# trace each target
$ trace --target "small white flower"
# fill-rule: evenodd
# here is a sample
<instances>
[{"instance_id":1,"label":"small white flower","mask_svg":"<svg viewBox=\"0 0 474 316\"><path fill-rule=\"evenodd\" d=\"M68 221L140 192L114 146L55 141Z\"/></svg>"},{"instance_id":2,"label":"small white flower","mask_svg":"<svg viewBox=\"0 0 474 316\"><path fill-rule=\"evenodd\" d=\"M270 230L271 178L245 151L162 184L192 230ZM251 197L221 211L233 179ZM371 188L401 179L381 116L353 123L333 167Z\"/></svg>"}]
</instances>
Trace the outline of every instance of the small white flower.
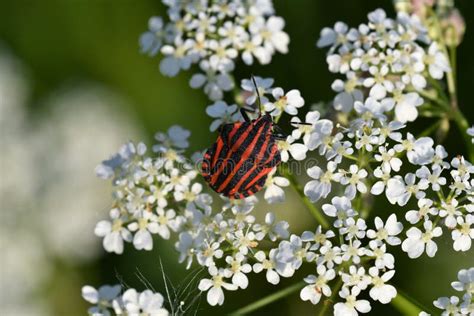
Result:
<instances>
[{"instance_id":1,"label":"small white flower","mask_svg":"<svg viewBox=\"0 0 474 316\"><path fill-rule=\"evenodd\" d=\"M248 37L244 38L244 41L242 45L243 49L241 55L243 60L245 64L250 65L254 64L254 57L262 64L268 64L271 60L271 52L262 46L262 38L257 36Z\"/></svg>"},{"instance_id":2,"label":"small white flower","mask_svg":"<svg viewBox=\"0 0 474 316\"><path fill-rule=\"evenodd\" d=\"M174 193L174 197L177 202L183 201L187 202L187 204L186 208L189 209L195 208L194 203L196 201L202 190L202 185L199 183L194 183L190 188L188 187L181 191L175 191Z\"/></svg>"},{"instance_id":3,"label":"small white flower","mask_svg":"<svg viewBox=\"0 0 474 316\"><path fill-rule=\"evenodd\" d=\"M242 230L238 230L235 234L233 244L243 255L247 255L250 249L254 248L258 245L258 241L256 239L255 233L251 231L249 232L244 233Z\"/></svg>"},{"instance_id":4,"label":"small white flower","mask_svg":"<svg viewBox=\"0 0 474 316\"><path fill-rule=\"evenodd\" d=\"M428 67L429 72L432 78L440 80L442 79L445 72L449 72L450 70L449 62L445 54L439 48L437 42L432 42L428 49L428 53L425 57L424 60Z\"/></svg>"},{"instance_id":5,"label":"small white flower","mask_svg":"<svg viewBox=\"0 0 474 316\"><path fill-rule=\"evenodd\" d=\"M260 100L261 104L265 104L268 102L268 98L265 95L271 92L271 88L273 84L274 80L273 78L263 78L256 76L254 77L258 92L261 98ZM246 104L251 105L256 103L257 97L256 89L252 79L243 79L241 82L241 86L243 90L252 93L246 100Z\"/></svg>"},{"instance_id":6,"label":"small white flower","mask_svg":"<svg viewBox=\"0 0 474 316\"><path fill-rule=\"evenodd\" d=\"M423 166L416 171L416 176L421 179L419 184L423 184L425 182L431 186L433 190L434 191L438 191L442 188L440 187L446 185L446 178L441 176L442 168L438 165L434 165L431 172L426 166Z\"/></svg>"},{"instance_id":7,"label":"small white flower","mask_svg":"<svg viewBox=\"0 0 474 316\"><path fill-rule=\"evenodd\" d=\"M358 264L360 263L360 257L365 255L366 251L366 249L362 247L360 247L362 243L358 240L353 240L355 241L352 241L348 244L342 244L341 247L341 252L343 253L342 258L342 260L348 262L346 261L352 260L353 263ZM361 233L362 239L365 234L364 230L362 235ZM346 235L346 240L351 240L347 237ZM348 221L353 220L351 217ZM361 220L363 219L357 219L359 220L357 221Z\"/></svg>"},{"instance_id":8,"label":"small white flower","mask_svg":"<svg viewBox=\"0 0 474 316\"><path fill-rule=\"evenodd\" d=\"M123 293L122 300L123 304L128 315L132 316L145 315L162 316L166 316L169 314L167 310L162 307L164 300L163 296L159 293L154 293L150 290L146 290L141 293L137 293L136 289L129 289Z\"/></svg>"},{"instance_id":9,"label":"small white flower","mask_svg":"<svg viewBox=\"0 0 474 316\"><path fill-rule=\"evenodd\" d=\"M399 171L402 164L401 160L394 155L396 155L395 150L391 148L387 150L387 148L383 146L379 146L379 153L381 154L375 154L375 156L374 156L377 161L382 162L382 169L388 171L393 170L398 172Z\"/></svg>"},{"instance_id":10,"label":"small white flower","mask_svg":"<svg viewBox=\"0 0 474 316\"><path fill-rule=\"evenodd\" d=\"M353 217L358 214L352 209L351 201L346 197L336 197L332 197L331 204L324 204L322 207L323 212L328 216L338 218L333 222L334 227L338 228L342 227L344 223L348 218Z\"/></svg>"},{"instance_id":11,"label":"small white flower","mask_svg":"<svg viewBox=\"0 0 474 316\"><path fill-rule=\"evenodd\" d=\"M163 209L159 208L157 210L157 218L156 220L158 225L157 229L157 233L163 238L168 240L170 236L170 232L169 228L170 228L174 231L178 230L177 229L176 212L172 209L165 211Z\"/></svg>"},{"instance_id":12,"label":"small white flower","mask_svg":"<svg viewBox=\"0 0 474 316\"><path fill-rule=\"evenodd\" d=\"M188 270L191 266L195 252L195 249L201 247L202 242L202 238L198 238L194 239L189 232L185 231L180 233L179 237L179 241L175 245L176 250L180 253L179 258L179 263L186 261L186 267Z\"/></svg>"},{"instance_id":13,"label":"small white flower","mask_svg":"<svg viewBox=\"0 0 474 316\"><path fill-rule=\"evenodd\" d=\"M124 246L123 242L124 240L128 242L132 241L132 236L128 229L123 226L124 223L120 216L120 211L117 209L112 209L110 212L110 217L112 220L112 222L105 220L98 222L95 228L95 234L100 237L104 237L103 242L104 249L109 252L113 252L118 254L122 254Z\"/></svg>"},{"instance_id":14,"label":"small white flower","mask_svg":"<svg viewBox=\"0 0 474 316\"><path fill-rule=\"evenodd\" d=\"M321 225L319 225L314 233L309 231L304 231L302 235L301 234L301 239L305 242L311 242L315 243L308 249L315 251L314 250L320 249L318 248L322 245L326 245L325 244L330 241L327 241L335 236L335 234L332 230L328 230L325 232L322 231L322 229Z\"/></svg>"},{"instance_id":15,"label":"small white flower","mask_svg":"<svg viewBox=\"0 0 474 316\"><path fill-rule=\"evenodd\" d=\"M281 53L288 53L289 36L283 30L285 23L283 18L274 16L270 16L266 21L262 18L257 20L256 23L252 23L250 27L250 31L255 34L256 38L260 37L264 47L271 55L276 50Z\"/></svg>"},{"instance_id":16,"label":"small white flower","mask_svg":"<svg viewBox=\"0 0 474 316\"><path fill-rule=\"evenodd\" d=\"M319 153L324 154L327 149L327 144L331 143L331 135L333 131L333 122L324 118L323 120L320 120L313 124L313 128L308 140L305 144L307 145L309 150L314 150L319 147Z\"/></svg>"},{"instance_id":17,"label":"small white flower","mask_svg":"<svg viewBox=\"0 0 474 316\"><path fill-rule=\"evenodd\" d=\"M269 253L269 257L267 260L265 253L262 251L258 251L254 257L260 262L253 264L253 270L255 273L259 273L264 270L266 270L266 278L268 282L274 285L278 284L280 281L280 276L275 270L276 265L275 260L276 253L277 249L271 249Z\"/></svg>"},{"instance_id":18,"label":"small white flower","mask_svg":"<svg viewBox=\"0 0 474 316\"><path fill-rule=\"evenodd\" d=\"M191 78L189 83L191 87L195 89L198 88L203 87L204 91L208 96L210 100L215 101L223 99L223 92L232 90L234 86L231 76L227 73L233 69L226 69L226 71L221 72L217 72L212 68L207 60L203 60L200 64L200 68L204 71L204 74L200 73L194 74Z\"/></svg>"},{"instance_id":19,"label":"small white flower","mask_svg":"<svg viewBox=\"0 0 474 316\"><path fill-rule=\"evenodd\" d=\"M304 280L308 285L303 288L300 292L300 298L304 301L309 301L314 305L318 304L320 300L322 295L329 297L331 296L331 289L327 283L335 278L336 274L333 269L328 269L323 265L319 265L317 268L317 275L319 276L311 275L307 276Z\"/></svg>"},{"instance_id":20,"label":"small white flower","mask_svg":"<svg viewBox=\"0 0 474 316\"><path fill-rule=\"evenodd\" d=\"M361 313L366 313L370 312L371 308L369 301L361 299L357 301L357 297L360 293L360 289L355 286L350 291L347 287L343 287L339 294L341 298L345 299L345 302L339 302L334 305L334 316L357 316L359 311Z\"/></svg>"},{"instance_id":21,"label":"small white flower","mask_svg":"<svg viewBox=\"0 0 474 316\"><path fill-rule=\"evenodd\" d=\"M375 183L374 184L371 188L370 192L374 195L379 195L383 193L387 184L387 182L391 179L390 170L385 167L377 167L374 171L374 176L380 180Z\"/></svg>"},{"instance_id":22,"label":"small white flower","mask_svg":"<svg viewBox=\"0 0 474 316\"><path fill-rule=\"evenodd\" d=\"M331 191L331 182L334 181L338 182L341 177L340 173L336 172L337 164L334 162L328 162L327 166L327 170L324 172L320 167L316 166L311 167L307 170L307 174L313 179L306 184L304 188L304 194L309 197L312 202L315 202L322 198L326 198Z\"/></svg>"},{"instance_id":23,"label":"small white flower","mask_svg":"<svg viewBox=\"0 0 474 316\"><path fill-rule=\"evenodd\" d=\"M382 65L380 68L375 66L369 67L369 72L372 77L367 77L363 83L365 87L371 88L369 93L371 97L376 98L374 99L379 100L384 99L388 92L392 91L394 87L392 81L388 79L389 68L385 65Z\"/></svg>"},{"instance_id":24,"label":"small white flower","mask_svg":"<svg viewBox=\"0 0 474 316\"><path fill-rule=\"evenodd\" d=\"M82 297L88 302L94 304L100 303L102 301L111 301L115 299L119 295L121 291L121 285L115 285L113 286L109 285L105 285L101 286L98 290L91 286L87 285L82 287Z\"/></svg>"},{"instance_id":25,"label":"small white flower","mask_svg":"<svg viewBox=\"0 0 474 316\"><path fill-rule=\"evenodd\" d=\"M189 147L189 143L188 139L191 134L190 131L185 129L178 125L173 125L168 129L167 133L156 133L155 138L158 142L158 144L153 146L153 152L161 152L165 153L169 151L169 147L173 147L177 149L185 149Z\"/></svg>"},{"instance_id":26,"label":"small white flower","mask_svg":"<svg viewBox=\"0 0 474 316\"><path fill-rule=\"evenodd\" d=\"M121 291L121 285L113 285L115 286L107 285L101 286L98 290L91 286L82 286L82 297L88 302L92 304L96 304L98 305L89 308L88 313L90 315L101 315L106 316L110 315L109 307L112 301L116 299L119 295Z\"/></svg>"},{"instance_id":27,"label":"small white flower","mask_svg":"<svg viewBox=\"0 0 474 316\"><path fill-rule=\"evenodd\" d=\"M340 248L336 246L333 247L330 242L328 242L320 248L320 252L321 254L322 255L317 258L317 265L325 265L329 268L332 268L337 265L341 264L342 260L342 253L341 248Z\"/></svg>"},{"instance_id":28,"label":"small white flower","mask_svg":"<svg viewBox=\"0 0 474 316\"><path fill-rule=\"evenodd\" d=\"M410 258L417 258L422 255L426 247L426 252L429 257L434 257L437 251L437 244L431 239L438 237L442 235L442 231L440 227L433 227L433 223L428 220L423 223L425 231L424 233L419 229L415 227L410 228L406 234L408 238L403 241L402 246L403 251L407 252Z\"/></svg>"},{"instance_id":29,"label":"small white flower","mask_svg":"<svg viewBox=\"0 0 474 316\"><path fill-rule=\"evenodd\" d=\"M354 72L350 71L346 74L347 79L345 82L337 78L330 87L335 91L339 93L334 97L333 106L337 111L348 112L352 109L355 102L358 101L360 102L363 101L363 94L361 90L356 88L361 85L360 80Z\"/></svg>"},{"instance_id":30,"label":"small white flower","mask_svg":"<svg viewBox=\"0 0 474 316\"><path fill-rule=\"evenodd\" d=\"M349 199L353 199L358 191L361 193L365 193L367 190L364 180L368 174L365 169L360 169L355 163L349 167L350 178L346 173L341 179L340 183L347 186L345 190L345 194Z\"/></svg>"},{"instance_id":31,"label":"small white flower","mask_svg":"<svg viewBox=\"0 0 474 316\"><path fill-rule=\"evenodd\" d=\"M375 267L371 267L369 270L369 274L372 276L371 282L373 286L370 291L369 294L371 298L384 304L388 304L397 294L396 288L391 285L385 283L390 280L394 275L396 271L392 270L388 271L379 276L379 269Z\"/></svg>"},{"instance_id":32,"label":"small white flower","mask_svg":"<svg viewBox=\"0 0 474 316\"><path fill-rule=\"evenodd\" d=\"M167 206L168 204L166 197L169 192L164 188L158 188L158 187L154 185L150 185L150 193L151 193L147 198L147 202L151 204L157 203L156 204L159 208L163 208Z\"/></svg>"},{"instance_id":33,"label":"small white flower","mask_svg":"<svg viewBox=\"0 0 474 316\"><path fill-rule=\"evenodd\" d=\"M224 280L230 277L230 270L218 269L214 266L210 266L209 269L209 274L213 277L210 279L205 278L201 280L198 286L200 291L207 291L207 301L211 306L220 305L224 304L224 293L223 288L230 291L233 291L239 288L235 285Z\"/></svg>"},{"instance_id":34,"label":"small white flower","mask_svg":"<svg viewBox=\"0 0 474 316\"><path fill-rule=\"evenodd\" d=\"M421 106L424 102L423 98L420 97L418 93L414 92L409 92L411 93L401 94L394 99L395 103L395 115L397 120L403 123L415 121L418 116L418 112L417 107Z\"/></svg>"},{"instance_id":35,"label":"small white flower","mask_svg":"<svg viewBox=\"0 0 474 316\"><path fill-rule=\"evenodd\" d=\"M287 162L289 160L290 154L295 160L300 161L305 159L308 148L303 144L294 142L296 141L290 134L285 141L281 140L277 142L279 151L280 151L281 159L283 162Z\"/></svg>"},{"instance_id":36,"label":"small white flower","mask_svg":"<svg viewBox=\"0 0 474 316\"><path fill-rule=\"evenodd\" d=\"M210 131L215 131L222 125L226 123L232 123L241 120L241 115L236 104L228 105L223 101L218 101L211 105L206 108L206 113L211 117L216 119L211 123L210 127Z\"/></svg>"},{"instance_id":37,"label":"small white flower","mask_svg":"<svg viewBox=\"0 0 474 316\"><path fill-rule=\"evenodd\" d=\"M225 71L230 68L232 68L234 64L233 60L238 56L237 50L231 46L229 46L230 42L223 40L219 41L215 40L209 40L209 48L212 52L209 58L209 63L211 67L216 70Z\"/></svg>"},{"instance_id":38,"label":"small white flower","mask_svg":"<svg viewBox=\"0 0 474 316\"><path fill-rule=\"evenodd\" d=\"M439 215L441 218L445 218L445 225L450 228L454 228L457 224L457 217L462 215L462 212L460 211L461 207L458 204L460 203L455 199L454 198L450 201L442 201L441 206L439 211Z\"/></svg>"},{"instance_id":39,"label":"small white flower","mask_svg":"<svg viewBox=\"0 0 474 316\"><path fill-rule=\"evenodd\" d=\"M265 111L271 113L272 116L280 116L284 112L285 112L291 115L297 115L298 109L304 105L304 100L298 90L291 90L285 94L282 88L275 88L272 90L272 94L275 100L274 103L269 102L265 104Z\"/></svg>"},{"instance_id":40,"label":"small white flower","mask_svg":"<svg viewBox=\"0 0 474 316\"><path fill-rule=\"evenodd\" d=\"M280 243L278 248L278 252L276 256L277 261L283 263L290 264L292 269L295 270L299 269L304 260L309 262L314 260L315 256L313 252L309 251L310 245L309 243L304 244L300 237L295 235L291 235L289 240L284 240Z\"/></svg>"},{"instance_id":41,"label":"small white flower","mask_svg":"<svg viewBox=\"0 0 474 316\"><path fill-rule=\"evenodd\" d=\"M458 217L457 220L458 227L452 231L451 235L454 242L453 246L454 250L459 251L467 251L471 248L472 240L474 237L474 227L470 228L474 223L474 216L470 214L466 214L465 219L462 216Z\"/></svg>"},{"instance_id":42,"label":"small white flower","mask_svg":"<svg viewBox=\"0 0 474 316\"><path fill-rule=\"evenodd\" d=\"M248 284L248 279L245 274L252 271L251 265L247 263L242 263L245 259L244 255L239 252L232 256L227 256L225 260L228 265L229 265L228 269L232 278L232 283L242 289L247 288Z\"/></svg>"},{"instance_id":43,"label":"small white flower","mask_svg":"<svg viewBox=\"0 0 474 316\"><path fill-rule=\"evenodd\" d=\"M141 212L140 216L137 218L137 222L134 222L128 225L128 229L133 232L135 232L133 239L133 243L134 247L138 250L145 250L150 251L153 247L153 243L152 234L158 233L159 226L157 222L157 216L153 214L150 211L146 210Z\"/></svg>"},{"instance_id":44,"label":"small white flower","mask_svg":"<svg viewBox=\"0 0 474 316\"><path fill-rule=\"evenodd\" d=\"M349 273L346 273L342 272L341 274L341 278L345 287L351 287L356 286L361 290L365 290L371 282L371 280L370 276L366 274L364 267L359 267L358 269L355 265L351 265L349 268Z\"/></svg>"},{"instance_id":45,"label":"small white flower","mask_svg":"<svg viewBox=\"0 0 474 316\"><path fill-rule=\"evenodd\" d=\"M383 220L379 217L376 217L374 221L376 230L371 229L367 231L367 237L374 239L380 242L385 242L390 245L394 246L400 244L401 242L400 238L396 237L403 230L403 226L401 222L397 222L396 214L391 214L387 220L384 227Z\"/></svg>"},{"instance_id":46,"label":"small white flower","mask_svg":"<svg viewBox=\"0 0 474 316\"><path fill-rule=\"evenodd\" d=\"M425 54L423 49L419 49L410 55L410 62L405 64L403 68L404 73L401 77L402 82L407 85L411 85L417 90L421 90L425 88L427 83L425 78L422 74L425 68L425 64L423 62L423 58Z\"/></svg>"},{"instance_id":47,"label":"small white flower","mask_svg":"<svg viewBox=\"0 0 474 316\"><path fill-rule=\"evenodd\" d=\"M416 224L417 223L422 219L426 220L429 219L429 215L437 215L438 213L438 209L434 207L433 206L433 200L423 198L418 200L418 210L412 210L408 211L405 215L406 220L412 224Z\"/></svg>"},{"instance_id":48,"label":"small white flower","mask_svg":"<svg viewBox=\"0 0 474 316\"><path fill-rule=\"evenodd\" d=\"M467 269L461 269L458 273L458 281L451 282L451 286L457 291L466 291L469 295L474 296L474 267Z\"/></svg>"},{"instance_id":49,"label":"small white flower","mask_svg":"<svg viewBox=\"0 0 474 316\"><path fill-rule=\"evenodd\" d=\"M461 315L459 312L459 305L458 307L459 302L459 298L456 296L451 296L450 298L446 297L441 297L437 299L437 300L433 302L434 306L445 311L441 314L444 316L453 315Z\"/></svg>"},{"instance_id":50,"label":"small white flower","mask_svg":"<svg viewBox=\"0 0 474 316\"><path fill-rule=\"evenodd\" d=\"M331 46L337 44L342 44L346 42L345 36L348 31L348 25L342 22L336 22L333 29L326 27L323 28L320 33L320 37L317 42L317 47L322 47Z\"/></svg>"},{"instance_id":51,"label":"small white flower","mask_svg":"<svg viewBox=\"0 0 474 316\"><path fill-rule=\"evenodd\" d=\"M265 215L265 224L261 225L256 223L252 228L257 232L256 237L257 240L262 240L267 234L271 241L276 241L277 238L286 239L290 236L288 230L289 226L288 222L284 221L276 221L276 216L270 212Z\"/></svg>"},{"instance_id":52,"label":"small white flower","mask_svg":"<svg viewBox=\"0 0 474 316\"><path fill-rule=\"evenodd\" d=\"M160 70L162 74L166 76L173 77L177 75L181 69L185 70L189 69L193 61L192 56L187 53L191 46L191 42L187 41L183 42L180 37L176 37L173 45L164 45L161 49L162 54L166 56L160 63Z\"/></svg>"},{"instance_id":53,"label":"small white flower","mask_svg":"<svg viewBox=\"0 0 474 316\"><path fill-rule=\"evenodd\" d=\"M373 240L369 242L370 251L368 249L366 255L375 257L375 266L379 269L386 269L384 268L392 269L394 268L394 264L395 260L394 256L391 254L386 252L386 244L384 243L380 245L380 243Z\"/></svg>"},{"instance_id":54,"label":"small white flower","mask_svg":"<svg viewBox=\"0 0 474 316\"><path fill-rule=\"evenodd\" d=\"M276 203L284 202L285 198L285 193L282 187L286 187L290 184L289 180L283 177L274 176L276 169L269 174L265 183L265 190L264 197L267 202L271 204Z\"/></svg>"},{"instance_id":55,"label":"small white flower","mask_svg":"<svg viewBox=\"0 0 474 316\"><path fill-rule=\"evenodd\" d=\"M165 35L163 21L161 17L151 17L148 23L149 31L142 34L139 41L140 43L142 53L147 53L151 56L155 56L159 51L162 45Z\"/></svg>"},{"instance_id":56,"label":"small white flower","mask_svg":"<svg viewBox=\"0 0 474 316\"><path fill-rule=\"evenodd\" d=\"M351 240L354 238L361 239L365 237L367 227L364 219L361 218L355 219L352 217L350 217L344 221L343 225L344 226L340 228L340 234L342 235L346 235L345 238L347 240ZM349 247L352 251L354 249L350 247ZM356 243L356 241L353 242Z\"/></svg>"},{"instance_id":57,"label":"small white flower","mask_svg":"<svg viewBox=\"0 0 474 316\"><path fill-rule=\"evenodd\" d=\"M319 111L311 111L306 114L305 119L305 124L296 124L301 122L301 120L295 116L291 118L291 123L295 126L297 126L297 128L293 130L291 136L296 139L303 137L303 141L305 145L308 145L309 139L312 132L314 131L316 123L319 121L320 115Z\"/></svg>"},{"instance_id":58,"label":"small white flower","mask_svg":"<svg viewBox=\"0 0 474 316\"><path fill-rule=\"evenodd\" d=\"M210 244L206 241L205 240L205 245L202 250L197 253L197 259L199 263L200 264L204 266L210 267L210 266L214 265L214 258L220 259L223 255L223 250L219 248L221 247L220 243L216 242L210 243Z\"/></svg>"},{"instance_id":59,"label":"small white flower","mask_svg":"<svg viewBox=\"0 0 474 316\"><path fill-rule=\"evenodd\" d=\"M404 181L400 176L396 176L388 180L387 183L386 196L390 203L394 204L396 203L401 206L403 206L407 204L412 195L419 199L425 196L424 190L428 187L428 184L425 182L416 183L416 178L415 174L411 173L407 173L405 176Z\"/></svg>"},{"instance_id":60,"label":"small white flower","mask_svg":"<svg viewBox=\"0 0 474 316\"><path fill-rule=\"evenodd\" d=\"M402 144L398 144L393 148L398 152L405 150L407 151L407 157L410 162L415 165L424 165L430 163L433 159L435 152L433 148L434 141L429 137L422 137L416 140L413 135L407 132L407 138L400 143Z\"/></svg>"}]
</instances>

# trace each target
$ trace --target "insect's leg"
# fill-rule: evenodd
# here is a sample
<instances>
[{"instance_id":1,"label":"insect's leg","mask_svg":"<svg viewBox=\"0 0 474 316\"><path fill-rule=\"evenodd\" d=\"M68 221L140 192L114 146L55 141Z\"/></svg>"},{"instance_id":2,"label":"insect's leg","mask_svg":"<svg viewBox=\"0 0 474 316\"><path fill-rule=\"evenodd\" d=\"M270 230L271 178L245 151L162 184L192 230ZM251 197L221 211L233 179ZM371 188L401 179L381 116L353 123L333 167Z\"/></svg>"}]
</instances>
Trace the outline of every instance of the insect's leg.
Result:
<instances>
[{"instance_id":1,"label":"insect's leg","mask_svg":"<svg viewBox=\"0 0 474 316\"><path fill-rule=\"evenodd\" d=\"M256 110L245 107L241 107L240 110L242 116L246 122L250 122L251 120L248 115L247 113L254 113L255 111Z\"/></svg>"},{"instance_id":2,"label":"insect's leg","mask_svg":"<svg viewBox=\"0 0 474 316\"><path fill-rule=\"evenodd\" d=\"M247 123L248 121L249 123L250 119L247 113L248 112L246 108L241 108L240 111L242 116Z\"/></svg>"},{"instance_id":3,"label":"insect's leg","mask_svg":"<svg viewBox=\"0 0 474 316\"><path fill-rule=\"evenodd\" d=\"M273 137L277 140L286 140L288 136L288 134L281 129L278 125L274 125L273 128Z\"/></svg>"},{"instance_id":4,"label":"insect's leg","mask_svg":"<svg viewBox=\"0 0 474 316\"><path fill-rule=\"evenodd\" d=\"M257 103L259 112L259 116L261 116L262 115L261 110L261 99L256 81L253 75L251 75L251 78L253 82L256 92L257 96Z\"/></svg>"}]
</instances>

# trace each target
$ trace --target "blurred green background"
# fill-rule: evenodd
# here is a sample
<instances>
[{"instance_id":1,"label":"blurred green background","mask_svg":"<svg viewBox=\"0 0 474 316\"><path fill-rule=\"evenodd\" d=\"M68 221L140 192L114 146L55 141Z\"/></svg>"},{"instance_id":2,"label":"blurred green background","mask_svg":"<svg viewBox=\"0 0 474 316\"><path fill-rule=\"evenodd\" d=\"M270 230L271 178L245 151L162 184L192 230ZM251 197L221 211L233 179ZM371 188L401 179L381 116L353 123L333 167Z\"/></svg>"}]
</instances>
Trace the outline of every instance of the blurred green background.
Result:
<instances>
[{"instance_id":1,"label":"blurred green background","mask_svg":"<svg viewBox=\"0 0 474 316\"><path fill-rule=\"evenodd\" d=\"M164 14L164 6L157 0L7 0L0 3L0 83L7 96L2 95L2 149L2 226L1 304L8 315L84 315L87 308L80 295L80 286L118 283L120 278L129 285L145 289L136 272L141 272L157 290L163 291L159 258L163 260L164 269L170 280L177 284L191 272L178 265L172 242L156 242L153 252L138 252L128 246L123 256L105 255L93 233L94 222L107 216L110 189L107 184L94 178L93 168L100 160L108 157L123 141L144 139L151 143L154 132L178 123L192 131L192 151L207 147L215 137L206 129L210 122L204 111L209 102L201 90L192 90L187 84L192 72L183 72L176 78L165 78L158 71L158 58L150 58L139 53L138 36L146 30L149 16ZM335 76L327 71L324 51L316 49L315 44L321 28L340 20L354 26L366 20L366 13L380 6L393 15L391 1L352 1L276 0L276 13L286 19L286 29L291 39L289 55L274 55L271 65L247 67L241 63L237 65L237 78L247 77L251 74L274 77L277 86L300 89L307 105L321 101L328 101L335 95L329 88ZM395 282L398 287L428 306L439 296L451 294L449 283L455 279L458 269L474 265L473 249L466 253L454 253L449 235L445 234L435 259L410 260L404 255L397 256ZM472 78L474 71L474 1L465 0L455 2L466 20L467 31L458 53L459 103L470 123L474 122L474 109L472 101ZM226 305L211 309L204 301L200 306L200 314L219 315L245 305L277 289L265 283L263 275L251 277L250 287L245 290L226 294ZM289 193L288 202L271 208L290 223L294 233L315 227L302 205ZM308 303L302 303L295 294L259 311L258 315L293 315L314 314L315 307ZM455 126L444 142L450 153L462 153L464 149ZM373 303L373 314L398 315L392 307ZM394 210L384 206L377 214L383 217ZM259 216L271 206L265 205L256 211ZM295 281L283 280L281 287Z\"/></svg>"}]
</instances>

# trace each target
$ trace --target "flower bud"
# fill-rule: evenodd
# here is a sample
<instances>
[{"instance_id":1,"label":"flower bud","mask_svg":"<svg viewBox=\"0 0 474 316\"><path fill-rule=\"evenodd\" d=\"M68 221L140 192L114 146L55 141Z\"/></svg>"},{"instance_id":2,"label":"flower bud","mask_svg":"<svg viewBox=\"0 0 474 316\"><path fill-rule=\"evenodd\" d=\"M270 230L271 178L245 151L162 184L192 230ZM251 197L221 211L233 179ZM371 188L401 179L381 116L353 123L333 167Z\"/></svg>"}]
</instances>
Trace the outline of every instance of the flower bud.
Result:
<instances>
[{"instance_id":1,"label":"flower bud","mask_svg":"<svg viewBox=\"0 0 474 316\"><path fill-rule=\"evenodd\" d=\"M412 12L417 15L421 18L423 19L426 17L427 13L427 9L428 7L432 7L434 4L434 0L411 0L411 2Z\"/></svg>"},{"instance_id":2,"label":"flower bud","mask_svg":"<svg viewBox=\"0 0 474 316\"><path fill-rule=\"evenodd\" d=\"M442 18L440 22L443 34L444 42L445 40L446 45L455 47L459 45L462 41L466 26L465 27L465 22L459 11L457 9L453 9L443 18Z\"/></svg>"},{"instance_id":3,"label":"flower bud","mask_svg":"<svg viewBox=\"0 0 474 316\"><path fill-rule=\"evenodd\" d=\"M406 0L394 0L394 5L397 12L401 12L408 13L412 12L412 3L410 3L414 1Z\"/></svg>"}]
</instances>

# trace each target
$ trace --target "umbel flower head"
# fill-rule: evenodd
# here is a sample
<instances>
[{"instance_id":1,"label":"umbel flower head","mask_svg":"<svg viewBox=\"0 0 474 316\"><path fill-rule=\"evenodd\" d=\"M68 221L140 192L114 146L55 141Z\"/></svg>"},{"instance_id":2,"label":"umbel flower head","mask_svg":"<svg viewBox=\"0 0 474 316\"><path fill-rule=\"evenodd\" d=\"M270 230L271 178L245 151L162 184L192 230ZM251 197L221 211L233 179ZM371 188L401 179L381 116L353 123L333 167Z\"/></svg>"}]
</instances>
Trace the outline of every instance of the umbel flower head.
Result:
<instances>
[{"instance_id":1,"label":"umbel flower head","mask_svg":"<svg viewBox=\"0 0 474 316\"><path fill-rule=\"evenodd\" d=\"M174 238L179 262L201 266L208 275L200 278L198 289L205 293L209 305L224 305L226 292L246 289L250 282L249 274L264 272L268 284L277 285L284 278L294 278L301 266L309 266L313 271L303 279L305 284L300 291L300 299L318 305L328 297L333 301L334 315L354 315L371 312L373 303L389 304L399 294L391 282L396 272L392 247L400 247L412 259L437 256L437 239L447 232L452 236L454 251L469 251L474 237L474 178L474 166L462 156L450 158L445 148L426 135L417 137L408 130L408 122L414 121L429 106L421 96L425 90L451 70L443 45L430 39L422 22L417 16L400 13L396 19L388 18L382 9L368 14L368 22L354 29L341 22L322 30L317 46L329 48L327 59L329 70L345 77L334 82L332 88L338 93L333 101L334 109L347 118L343 125L322 117L319 111L307 112L304 122L297 114L305 103L299 91L273 87L274 78L243 79L235 102L224 102L209 81L233 68L238 51L248 63L254 57L263 63L262 55L249 50L250 46L239 47L240 40L250 34L252 43L263 49L284 51L279 41L286 37L277 31L258 35L261 30L281 30L282 24L273 19L271 3L266 1L238 1L213 3L194 1L185 3L167 1L173 40L164 40L162 69L185 69L198 60L208 75L194 77L194 85L206 82L205 92L213 91L216 102L205 109L213 119L209 130L214 131L221 125L241 120L239 107L252 104L260 97L262 108L276 120L287 114L295 129L277 141L284 166L273 169L265 182L264 198L269 204L284 202L286 187L293 187L318 222L317 226L301 233L291 232L288 222L279 220L270 211L260 223L252 212L259 201L255 195L241 200L224 198L223 203L213 203L214 198L199 181L199 169L185 157L191 132L174 125L165 133L158 133L152 154L143 143L128 143L96 169L98 176L113 181L113 201L109 219L97 223L96 234L103 238L104 247L108 252L123 253L125 242L140 250L153 250L153 236L158 235L164 239ZM309 164L305 172L311 179L301 185L286 163L291 160L299 161L316 156L325 163ZM385 219L381 213L367 219L371 211L378 211L378 205L373 206L373 196L380 196L393 206ZM153 37L163 24L153 19L153 34L143 35L142 40L154 40L144 47L155 54L162 43ZM446 309L456 306L460 301L454 298L436 303ZM470 289L464 271L454 288ZM198 161L203 158L201 152L192 156Z\"/></svg>"},{"instance_id":2,"label":"umbel flower head","mask_svg":"<svg viewBox=\"0 0 474 316\"><path fill-rule=\"evenodd\" d=\"M271 1L253 0L240 0L206 1L201 0L185 1L162 1L167 7L168 21L160 17L152 17L149 21L149 30L140 37L140 44L142 52L154 56L160 53L164 56L160 63L160 70L163 75L174 77L182 70L188 70L192 64L199 64L200 72L193 75L190 82L191 87L196 88L202 87L211 100L215 101L223 98L223 92L231 90L234 86L231 74L235 66L236 59L240 57L245 64L251 65L255 62L262 64L269 64L275 52L284 53L288 52L289 37L283 30L285 23L282 18L274 15L274 9Z\"/></svg>"}]
</instances>

